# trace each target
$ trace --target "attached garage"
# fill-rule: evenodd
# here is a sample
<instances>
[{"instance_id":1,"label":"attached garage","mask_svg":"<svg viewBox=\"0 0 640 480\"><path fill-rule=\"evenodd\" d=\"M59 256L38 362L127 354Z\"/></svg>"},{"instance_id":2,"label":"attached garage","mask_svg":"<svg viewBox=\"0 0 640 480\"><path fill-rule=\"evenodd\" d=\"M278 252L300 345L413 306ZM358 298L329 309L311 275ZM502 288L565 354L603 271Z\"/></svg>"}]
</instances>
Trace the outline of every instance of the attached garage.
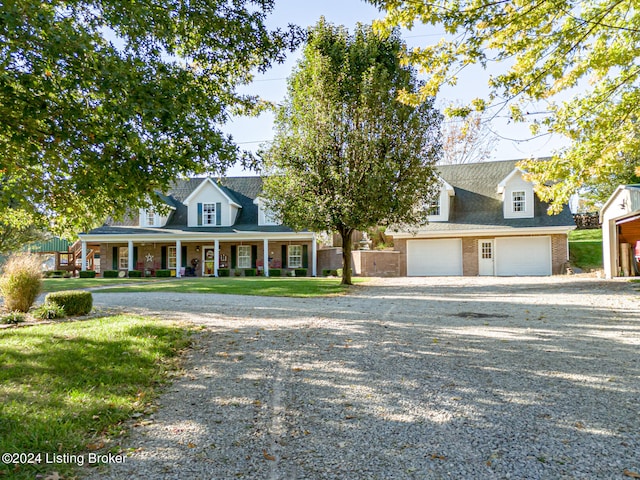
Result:
<instances>
[{"instance_id":1,"label":"attached garage","mask_svg":"<svg viewBox=\"0 0 640 480\"><path fill-rule=\"evenodd\" d=\"M534 237L507 237L495 239L495 257L496 275L501 276L546 276L552 274L552 254L551 237L547 236L536 236Z\"/></svg>"},{"instance_id":2,"label":"attached garage","mask_svg":"<svg viewBox=\"0 0 640 480\"><path fill-rule=\"evenodd\" d=\"M462 240L460 238L448 239L407 240L407 276L460 276L463 274L462 249Z\"/></svg>"}]
</instances>

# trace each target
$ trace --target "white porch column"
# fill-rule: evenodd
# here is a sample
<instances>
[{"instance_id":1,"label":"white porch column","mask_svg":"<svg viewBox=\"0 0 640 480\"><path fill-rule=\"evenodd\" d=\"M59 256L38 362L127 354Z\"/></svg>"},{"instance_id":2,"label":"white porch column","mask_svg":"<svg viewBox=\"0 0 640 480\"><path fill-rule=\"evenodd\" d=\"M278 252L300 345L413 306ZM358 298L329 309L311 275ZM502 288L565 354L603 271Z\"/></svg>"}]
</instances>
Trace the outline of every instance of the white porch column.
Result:
<instances>
[{"instance_id":1,"label":"white porch column","mask_svg":"<svg viewBox=\"0 0 640 480\"><path fill-rule=\"evenodd\" d=\"M81 271L86 271L87 269L87 246L86 241L81 241Z\"/></svg>"},{"instance_id":2,"label":"white porch column","mask_svg":"<svg viewBox=\"0 0 640 480\"><path fill-rule=\"evenodd\" d=\"M182 265L181 252L181 240L176 240L176 277L179 278L181 277L180 273L181 263Z\"/></svg>"},{"instance_id":3,"label":"white porch column","mask_svg":"<svg viewBox=\"0 0 640 480\"><path fill-rule=\"evenodd\" d=\"M316 233L313 233L312 240L312 276L315 277L317 276L317 246Z\"/></svg>"},{"instance_id":4,"label":"white porch column","mask_svg":"<svg viewBox=\"0 0 640 480\"><path fill-rule=\"evenodd\" d=\"M129 239L128 244L128 271L130 271L135 270L134 259L134 248L133 241Z\"/></svg>"},{"instance_id":5,"label":"white porch column","mask_svg":"<svg viewBox=\"0 0 640 480\"><path fill-rule=\"evenodd\" d=\"M269 277L269 256L268 239L264 239L263 242L263 261L264 275L265 277Z\"/></svg>"},{"instance_id":6,"label":"white porch column","mask_svg":"<svg viewBox=\"0 0 640 480\"><path fill-rule=\"evenodd\" d=\"M214 276L218 278L219 260L220 251L219 244L219 240L215 238L214 245Z\"/></svg>"}]
</instances>

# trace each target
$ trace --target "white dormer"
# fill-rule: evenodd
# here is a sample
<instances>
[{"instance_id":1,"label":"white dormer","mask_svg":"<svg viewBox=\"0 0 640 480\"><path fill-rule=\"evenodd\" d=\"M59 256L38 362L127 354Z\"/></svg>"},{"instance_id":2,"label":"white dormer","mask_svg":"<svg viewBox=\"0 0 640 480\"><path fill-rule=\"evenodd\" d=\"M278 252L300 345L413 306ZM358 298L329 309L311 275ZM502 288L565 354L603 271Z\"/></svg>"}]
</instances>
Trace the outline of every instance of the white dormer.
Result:
<instances>
[{"instance_id":1,"label":"white dormer","mask_svg":"<svg viewBox=\"0 0 640 480\"><path fill-rule=\"evenodd\" d=\"M428 208L428 222L445 222L449 220L450 206L450 197L455 196L455 191L452 186L442 179L440 179L440 193L436 200Z\"/></svg>"},{"instance_id":2,"label":"white dormer","mask_svg":"<svg viewBox=\"0 0 640 480\"><path fill-rule=\"evenodd\" d=\"M164 215L155 210L155 209L151 204L148 208L139 208L139 226L147 228L157 228L164 227L167 223L170 212L168 212ZM171 206L167 206L171 210L175 210L175 207Z\"/></svg>"},{"instance_id":3,"label":"white dormer","mask_svg":"<svg viewBox=\"0 0 640 480\"><path fill-rule=\"evenodd\" d=\"M502 195L504 219L529 218L534 218L534 191L532 183L524 180L523 175L524 172L518 168L516 168L498 184L498 193Z\"/></svg>"},{"instance_id":4,"label":"white dormer","mask_svg":"<svg viewBox=\"0 0 640 480\"><path fill-rule=\"evenodd\" d=\"M275 213L268 208L262 198L258 197L254 201L253 203L258 206L258 226L264 226L281 225L281 221L277 217Z\"/></svg>"},{"instance_id":5,"label":"white dormer","mask_svg":"<svg viewBox=\"0 0 640 480\"><path fill-rule=\"evenodd\" d=\"M230 226L234 223L241 205L234 200L215 182L210 178L205 178L200 184L183 202L188 208L188 220L187 225L191 227Z\"/></svg>"}]
</instances>

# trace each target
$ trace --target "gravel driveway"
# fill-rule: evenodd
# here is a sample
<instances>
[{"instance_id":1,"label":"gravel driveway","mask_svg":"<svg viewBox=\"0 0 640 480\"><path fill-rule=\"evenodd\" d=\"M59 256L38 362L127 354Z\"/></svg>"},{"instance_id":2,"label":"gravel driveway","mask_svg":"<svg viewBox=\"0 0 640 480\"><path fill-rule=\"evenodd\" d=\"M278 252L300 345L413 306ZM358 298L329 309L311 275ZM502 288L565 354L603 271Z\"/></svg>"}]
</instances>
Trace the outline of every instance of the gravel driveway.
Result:
<instances>
[{"instance_id":1,"label":"gravel driveway","mask_svg":"<svg viewBox=\"0 0 640 480\"><path fill-rule=\"evenodd\" d=\"M475 278L379 279L366 286L357 286L349 296L320 299L300 299L190 294L123 294L93 293L96 306L120 306L164 318L179 318L204 326L182 372L161 398L159 410L134 427L123 445L132 452L123 465L112 465L107 472L93 472L93 478L134 479L454 479L624 478L640 472L640 296L637 284L575 277L529 278Z\"/></svg>"}]
</instances>

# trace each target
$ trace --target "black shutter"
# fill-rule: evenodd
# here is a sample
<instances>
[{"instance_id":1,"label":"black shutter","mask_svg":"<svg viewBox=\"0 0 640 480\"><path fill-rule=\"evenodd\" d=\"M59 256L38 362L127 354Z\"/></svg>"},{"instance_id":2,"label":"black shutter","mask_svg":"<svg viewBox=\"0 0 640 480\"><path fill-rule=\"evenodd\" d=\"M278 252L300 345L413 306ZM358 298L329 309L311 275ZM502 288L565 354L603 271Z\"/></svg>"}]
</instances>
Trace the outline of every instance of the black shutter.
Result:
<instances>
[{"instance_id":1,"label":"black shutter","mask_svg":"<svg viewBox=\"0 0 640 480\"><path fill-rule=\"evenodd\" d=\"M257 261L258 249L257 245L252 245L251 248L251 268L256 268Z\"/></svg>"},{"instance_id":2,"label":"black shutter","mask_svg":"<svg viewBox=\"0 0 640 480\"><path fill-rule=\"evenodd\" d=\"M237 260L236 256L236 252L237 250L236 245L231 245L231 268L234 269L236 268L236 260Z\"/></svg>"},{"instance_id":3,"label":"black shutter","mask_svg":"<svg viewBox=\"0 0 640 480\"><path fill-rule=\"evenodd\" d=\"M166 269L167 267L167 248L166 246L162 246L161 249L161 269Z\"/></svg>"},{"instance_id":4,"label":"black shutter","mask_svg":"<svg viewBox=\"0 0 640 480\"><path fill-rule=\"evenodd\" d=\"M129 266L129 270L133 270L137 269L138 253L138 247L134 247L133 252L133 265L131 265Z\"/></svg>"},{"instance_id":5,"label":"black shutter","mask_svg":"<svg viewBox=\"0 0 640 480\"><path fill-rule=\"evenodd\" d=\"M287 268L288 259L287 254L287 247L286 245L282 245L281 249L282 255L282 268Z\"/></svg>"},{"instance_id":6,"label":"black shutter","mask_svg":"<svg viewBox=\"0 0 640 480\"><path fill-rule=\"evenodd\" d=\"M181 249L181 267L187 267L187 246L182 246Z\"/></svg>"},{"instance_id":7,"label":"black shutter","mask_svg":"<svg viewBox=\"0 0 640 480\"><path fill-rule=\"evenodd\" d=\"M219 202L217 202L215 206L216 212L215 211L216 217L216 225L219 226L221 225L221 203Z\"/></svg>"},{"instance_id":8,"label":"black shutter","mask_svg":"<svg viewBox=\"0 0 640 480\"><path fill-rule=\"evenodd\" d=\"M302 267L304 268L308 268L308 245L303 245L302 248Z\"/></svg>"},{"instance_id":9,"label":"black shutter","mask_svg":"<svg viewBox=\"0 0 640 480\"><path fill-rule=\"evenodd\" d=\"M203 208L202 203L197 203L197 225L200 226L203 224Z\"/></svg>"},{"instance_id":10,"label":"black shutter","mask_svg":"<svg viewBox=\"0 0 640 480\"><path fill-rule=\"evenodd\" d=\"M117 270L118 268L118 247L113 247L112 252L112 268L113 270Z\"/></svg>"}]
</instances>

